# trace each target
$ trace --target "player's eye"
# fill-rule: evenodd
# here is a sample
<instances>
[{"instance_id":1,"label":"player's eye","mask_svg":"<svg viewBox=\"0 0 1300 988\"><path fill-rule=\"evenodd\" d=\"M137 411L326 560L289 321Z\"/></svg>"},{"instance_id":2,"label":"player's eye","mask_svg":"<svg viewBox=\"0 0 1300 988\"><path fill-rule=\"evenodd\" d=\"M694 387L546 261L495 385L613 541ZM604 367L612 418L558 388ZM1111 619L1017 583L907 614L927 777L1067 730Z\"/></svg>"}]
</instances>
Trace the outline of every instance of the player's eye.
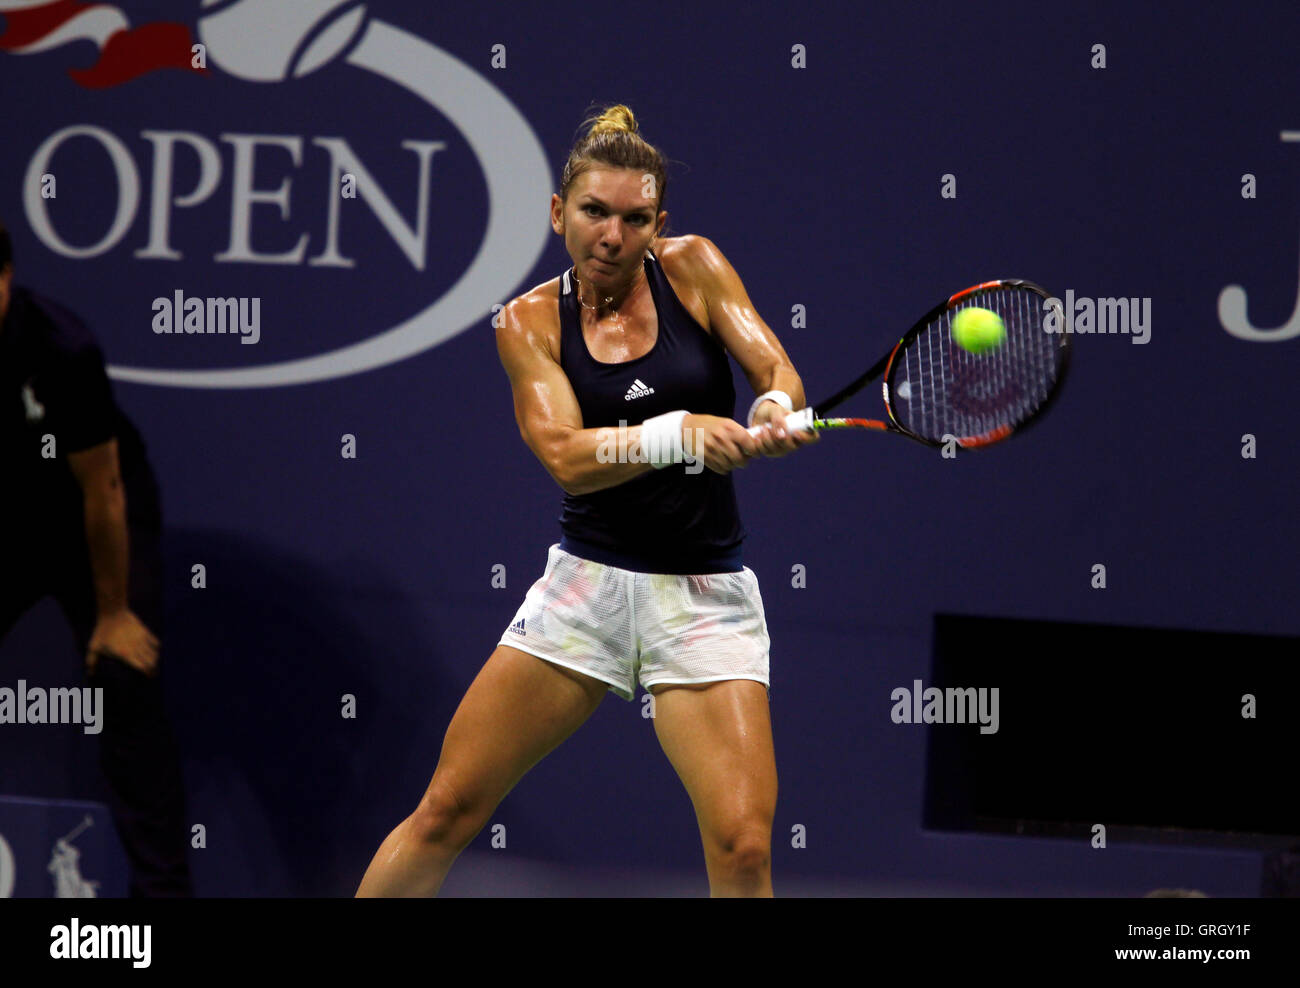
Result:
<instances>
[{"instance_id":1,"label":"player's eye","mask_svg":"<svg viewBox=\"0 0 1300 988\"><path fill-rule=\"evenodd\" d=\"M589 204L582 207L583 211L591 214L600 215L604 215L604 210L594 205ZM648 218L643 214L636 214L630 218L634 220L640 225L644 225L649 222Z\"/></svg>"}]
</instances>

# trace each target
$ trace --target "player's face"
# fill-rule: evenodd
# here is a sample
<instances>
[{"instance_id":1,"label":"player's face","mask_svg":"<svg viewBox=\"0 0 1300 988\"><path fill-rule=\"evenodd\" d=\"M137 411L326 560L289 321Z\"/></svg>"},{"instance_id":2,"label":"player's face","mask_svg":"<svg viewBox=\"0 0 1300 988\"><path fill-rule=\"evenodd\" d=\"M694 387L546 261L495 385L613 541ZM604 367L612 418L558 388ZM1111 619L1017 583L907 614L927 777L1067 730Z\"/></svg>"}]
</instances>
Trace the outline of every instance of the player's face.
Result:
<instances>
[{"instance_id":1,"label":"player's face","mask_svg":"<svg viewBox=\"0 0 1300 988\"><path fill-rule=\"evenodd\" d=\"M578 270L579 279L612 290L631 281L641 266L647 249L666 221L667 212L654 213L659 195L652 177L633 170L601 167L587 170L573 183L567 203L553 195L552 210L553 228L565 237L566 247Z\"/></svg>"}]
</instances>

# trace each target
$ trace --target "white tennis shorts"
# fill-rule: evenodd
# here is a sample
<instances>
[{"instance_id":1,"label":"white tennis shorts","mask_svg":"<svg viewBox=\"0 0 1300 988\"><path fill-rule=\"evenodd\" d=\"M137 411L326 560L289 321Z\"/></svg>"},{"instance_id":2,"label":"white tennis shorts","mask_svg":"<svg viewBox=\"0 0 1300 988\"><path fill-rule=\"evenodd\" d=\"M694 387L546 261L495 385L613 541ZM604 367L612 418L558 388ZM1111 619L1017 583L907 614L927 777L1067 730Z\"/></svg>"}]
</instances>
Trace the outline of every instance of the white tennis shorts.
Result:
<instances>
[{"instance_id":1,"label":"white tennis shorts","mask_svg":"<svg viewBox=\"0 0 1300 988\"><path fill-rule=\"evenodd\" d=\"M588 560L562 550L558 543L550 546L545 573L530 589L499 642L608 683L611 691L632 702L638 680L645 689L657 684L693 684L738 679L756 680L769 688L769 639L757 578L747 566L739 572L690 575L640 573Z\"/></svg>"}]
</instances>

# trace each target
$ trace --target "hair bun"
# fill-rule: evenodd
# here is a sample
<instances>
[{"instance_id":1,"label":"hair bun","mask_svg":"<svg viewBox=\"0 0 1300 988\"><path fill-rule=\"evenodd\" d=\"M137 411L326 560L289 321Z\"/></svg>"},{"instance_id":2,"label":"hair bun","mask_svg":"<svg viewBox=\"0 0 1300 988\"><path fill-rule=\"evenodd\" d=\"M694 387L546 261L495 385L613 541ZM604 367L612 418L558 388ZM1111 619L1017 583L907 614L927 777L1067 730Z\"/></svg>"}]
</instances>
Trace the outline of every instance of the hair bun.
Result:
<instances>
[{"instance_id":1,"label":"hair bun","mask_svg":"<svg viewBox=\"0 0 1300 988\"><path fill-rule=\"evenodd\" d=\"M668 179L666 161L661 151L648 143L640 134L637 120L631 109L623 104L588 104L587 114L575 131L575 141L561 174L560 183L560 196L567 203L573 183L591 168L608 168L634 171L643 181L646 175L653 176L656 184L658 212L663 212Z\"/></svg>"},{"instance_id":2,"label":"hair bun","mask_svg":"<svg viewBox=\"0 0 1300 988\"><path fill-rule=\"evenodd\" d=\"M589 136L594 136L601 133L622 131L634 134L638 133L638 126L634 115L630 108L625 105L619 104L608 108L599 116L589 132Z\"/></svg>"}]
</instances>

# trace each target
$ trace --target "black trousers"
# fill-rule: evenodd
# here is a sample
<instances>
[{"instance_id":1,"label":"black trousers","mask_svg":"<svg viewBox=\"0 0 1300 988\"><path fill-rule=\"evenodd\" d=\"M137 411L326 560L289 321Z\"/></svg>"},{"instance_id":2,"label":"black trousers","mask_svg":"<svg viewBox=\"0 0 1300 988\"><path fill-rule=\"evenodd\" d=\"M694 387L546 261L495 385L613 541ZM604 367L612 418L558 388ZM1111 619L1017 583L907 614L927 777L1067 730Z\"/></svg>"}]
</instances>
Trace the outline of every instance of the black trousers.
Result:
<instances>
[{"instance_id":1,"label":"black trousers","mask_svg":"<svg viewBox=\"0 0 1300 988\"><path fill-rule=\"evenodd\" d=\"M0 571L0 641L27 611L46 596L54 596L74 631L86 686L103 689L100 765L111 790L110 809L131 867L131 897L191 897L183 784L176 742L164 708L161 680L167 661L166 638L162 628L162 565L157 512L148 512L149 497L133 503L130 537L129 607L160 641L158 674L150 678L116 657L101 655L93 675L84 672L84 657L97 615L92 572L80 517L73 517L53 541L29 548L8 544Z\"/></svg>"}]
</instances>

